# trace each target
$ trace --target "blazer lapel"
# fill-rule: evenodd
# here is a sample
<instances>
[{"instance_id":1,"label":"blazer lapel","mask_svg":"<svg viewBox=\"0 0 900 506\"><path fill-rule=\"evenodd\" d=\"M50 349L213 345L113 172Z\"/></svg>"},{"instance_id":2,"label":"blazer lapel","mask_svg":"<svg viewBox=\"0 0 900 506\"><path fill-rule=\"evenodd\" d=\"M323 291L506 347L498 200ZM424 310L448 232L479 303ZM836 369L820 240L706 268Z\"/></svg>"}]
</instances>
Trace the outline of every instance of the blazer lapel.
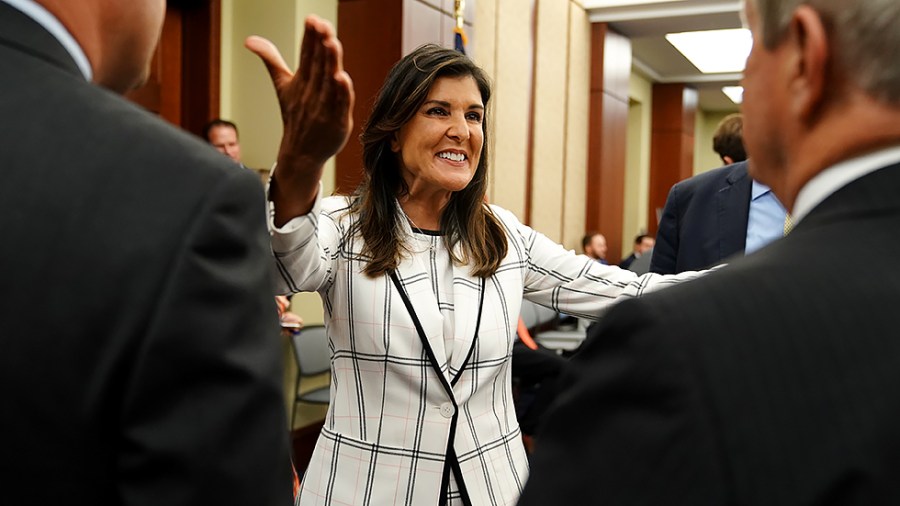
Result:
<instances>
[{"instance_id":1,"label":"blazer lapel","mask_svg":"<svg viewBox=\"0 0 900 506\"><path fill-rule=\"evenodd\" d=\"M457 380L461 371L469 360L477 342L477 334L480 324L485 284L484 279L472 277L468 266L461 266L453 265L454 319L455 335L453 339L453 348L450 357L449 372L452 383Z\"/></svg>"},{"instance_id":2,"label":"blazer lapel","mask_svg":"<svg viewBox=\"0 0 900 506\"><path fill-rule=\"evenodd\" d=\"M447 369L447 356L443 328L443 317L439 309L437 300L433 292L428 273L417 259L404 257L395 272L409 299L410 303L418 318L437 363L432 365L444 376L449 380Z\"/></svg>"},{"instance_id":3,"label":"blazer lapel","mask_svg":"<svg viewBox=\"0 0 900 506\"><path fill-rule=\"evenodd\" d=\"M717 192L717 220L719 243L719 261L726 259L736 253L743 253L746 245L746 233L749 214L750 196L752 181L747 172L747 162L741 162L740 166L735 168L726 179L726 186Z\"/></svg>"}]
</instances>

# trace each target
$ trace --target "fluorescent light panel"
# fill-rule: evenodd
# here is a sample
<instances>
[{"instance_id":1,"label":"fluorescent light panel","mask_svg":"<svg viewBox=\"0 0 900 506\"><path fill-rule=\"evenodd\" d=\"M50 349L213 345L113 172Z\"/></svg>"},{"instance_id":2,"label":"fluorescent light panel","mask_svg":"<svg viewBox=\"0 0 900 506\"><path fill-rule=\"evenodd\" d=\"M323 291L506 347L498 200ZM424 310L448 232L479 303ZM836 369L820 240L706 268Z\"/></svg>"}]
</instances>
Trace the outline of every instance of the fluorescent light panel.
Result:
<instances>
[{"instance_id":1,"label":"fluorescent light panel","mask_svg":"<svg viewBox=\"0 0 900 506\"><path fill-rule=\"evenodd\" d=\"M727 86L722 88L723 93L736 104L742 104L743 86Z\"/></svg>"},{"instance_id":2,"label":"fluorescent light panel","mask_svg":"<svg viewBox=\"0 0 900 506\"><path fill-rule=\"evenodd\" d=\"M672 33L665 35L666 39L679 51L699 70L703 73L717 73L742 72L752 45L752 37L748 29L727 29L690 32Z\"/></svg>"}]
</instances>

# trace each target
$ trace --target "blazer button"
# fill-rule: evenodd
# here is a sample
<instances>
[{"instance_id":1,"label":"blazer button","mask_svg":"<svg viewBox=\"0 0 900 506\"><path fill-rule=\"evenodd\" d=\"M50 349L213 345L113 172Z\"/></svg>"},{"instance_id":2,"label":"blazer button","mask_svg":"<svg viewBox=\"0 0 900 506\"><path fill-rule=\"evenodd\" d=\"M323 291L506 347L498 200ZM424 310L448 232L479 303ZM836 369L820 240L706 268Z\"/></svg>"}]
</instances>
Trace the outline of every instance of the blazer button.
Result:
<instances>
[{"instance_id":1,"label":"blazer button","mask_svg":"<svg viewBox=\"0 0 900 506\"><path fill-rule=\"evenodd\" d=\"M440 407L440 412L443 417L448 418L452 418L455 413L455 408L451 402L444 402Z\"/></svg>"}]
</instances>

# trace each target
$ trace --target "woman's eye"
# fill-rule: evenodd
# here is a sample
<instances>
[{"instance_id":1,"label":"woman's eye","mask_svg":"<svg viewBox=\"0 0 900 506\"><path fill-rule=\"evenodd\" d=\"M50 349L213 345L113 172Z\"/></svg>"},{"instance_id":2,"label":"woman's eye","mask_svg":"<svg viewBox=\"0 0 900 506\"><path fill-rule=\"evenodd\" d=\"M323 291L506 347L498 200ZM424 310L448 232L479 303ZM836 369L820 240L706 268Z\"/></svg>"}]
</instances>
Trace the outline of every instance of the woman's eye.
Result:
<instances>
[{"instance_id":1,"label":"woman's eye","mask_svg":"<svg viewBox=\"0 0 900 506\"><path fill-rule=\"evenodd\" d=\"M447 115L447 111L444 109L440 107L435 107L428 110L426 114L433 115L437 115L442 116Z\"/></svg>"},{"instance_id":2,"label":"woman's eye","mask_svg":"<svg viewBox=\"0 0 900 506\"><path fill-rule=\"evenodd\" d=\"M482 115L480 113L476 112L470 112L465 115L468 120L480 123L482 119Z\"/></svg>"}]
</instances>

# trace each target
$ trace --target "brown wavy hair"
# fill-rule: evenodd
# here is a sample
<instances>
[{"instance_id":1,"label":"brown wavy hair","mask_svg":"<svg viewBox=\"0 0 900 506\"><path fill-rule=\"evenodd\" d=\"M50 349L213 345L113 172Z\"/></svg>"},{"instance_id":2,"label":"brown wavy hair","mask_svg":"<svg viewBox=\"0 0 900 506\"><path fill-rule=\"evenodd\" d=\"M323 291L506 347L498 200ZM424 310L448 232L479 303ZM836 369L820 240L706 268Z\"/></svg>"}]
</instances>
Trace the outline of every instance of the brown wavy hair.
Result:
<instances>
[{"instance_id":1,"label":"brown wavy hair","mask_svg":"<svg viewBox=\"0 0 900 506\"><path fill-rule=\"evenodd\" d=\"M391 141L402 126L410 121L425 101L434 82L441 77L472 77L476 83L486 110L491 94L490 83L484 72L469 58L460 52L430 44L422 46L403 58L392 67L376 99L371 113L360 137L363 147L364 179L356 191L350 210L359 216L351 231L360 235L364 241L362 256L368 260L364 273L373 278L396 268L405 251L403 219L398 210L396 199L409 193L401 172L399 155L391 150ZM488 179L488 154L489 138L488 117L485 113L482 124L484 139L480 160L472 179L464 189L453 193L440 218L441 232L452 259L458 265L469 265L473 276L486 277L493 275L506 255L508 246L502 225L484 202Z\"/></svg>"}]
</instances>

